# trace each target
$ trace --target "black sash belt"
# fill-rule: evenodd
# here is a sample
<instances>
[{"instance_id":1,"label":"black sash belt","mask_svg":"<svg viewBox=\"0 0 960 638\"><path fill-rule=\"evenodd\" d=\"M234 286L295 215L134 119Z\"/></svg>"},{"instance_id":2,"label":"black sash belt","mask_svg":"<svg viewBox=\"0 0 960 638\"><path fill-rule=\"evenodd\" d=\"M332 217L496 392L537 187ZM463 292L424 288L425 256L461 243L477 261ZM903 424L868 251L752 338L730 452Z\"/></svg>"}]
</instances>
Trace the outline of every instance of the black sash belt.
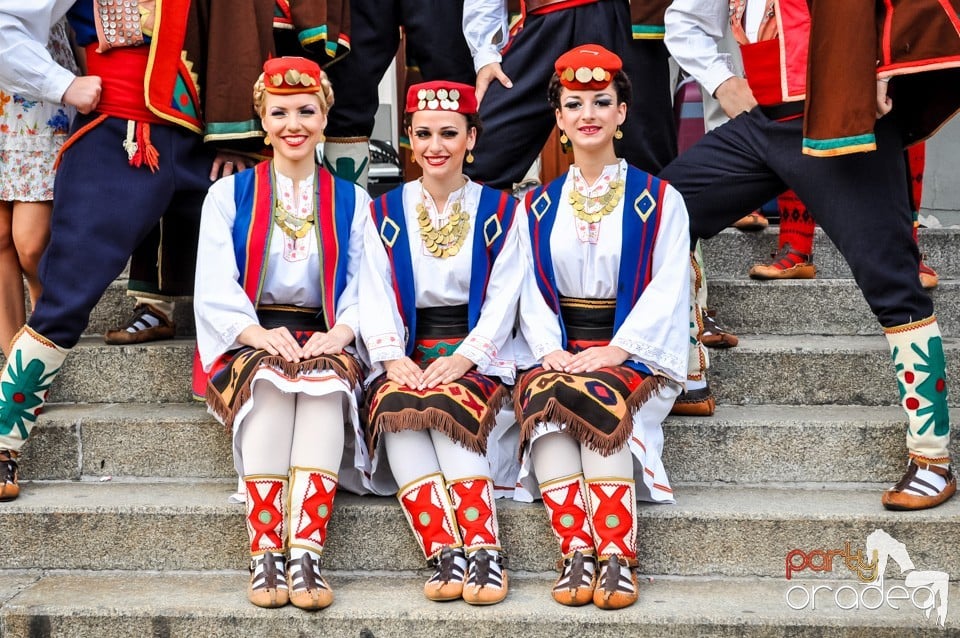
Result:
<instances>
[{"instance_id":1,"label":"black sash belt","mask_svg":"<svg viewBox=\"0 0 960 638\"><path fill-rule=\"evenodd\" d=\"M258 307L256 312L260 325L268 330L279 327L286 327L292 331L317 332L326 332L328 329L321 309L290 306L269 305Z\"/></svg>"},{"instance_id":2,"label":"black sash belt","mask_svg":"<svg viewBox=\"0 0 960 638\"><path fill-rule=\"evenodd\" d=\"M560 303L561 317L564 323L568 340L608 341L612 339L616 307L616 299L584 299L565 297L560 297Z\"/></svg>"},{"instance_id":3,"label":"black sash belt","mask_svg":"<svg viewBox=\"0 0 960 638\"><path fill-rule=\"evenodd\" d=\"M416 312L416 339L462 338L467 336L469 332L468 315L468 306L463 304L458 306L449 306L418 308Z\"/></svg>"}]
</instances>

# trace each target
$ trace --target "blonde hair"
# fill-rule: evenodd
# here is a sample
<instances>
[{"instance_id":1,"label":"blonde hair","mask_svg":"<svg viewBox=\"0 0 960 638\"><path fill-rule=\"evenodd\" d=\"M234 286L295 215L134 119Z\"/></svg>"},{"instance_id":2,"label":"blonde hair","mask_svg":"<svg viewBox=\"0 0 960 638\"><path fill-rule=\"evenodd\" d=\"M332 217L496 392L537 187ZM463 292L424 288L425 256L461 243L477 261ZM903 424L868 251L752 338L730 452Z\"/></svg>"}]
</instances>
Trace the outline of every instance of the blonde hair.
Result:
<instances>
[{"instance_id":1,"label":"blonde hair","mask_svg":"<svg viewBox=\"0 0 960 638\"><path fill-rule=\"evenodd\" d=\"M321 70L320 75L320 86L321 90L315 94L320 104L320 108L324 115L328 113L334 102L334 96L332 86L325 72ZM264 106L267 93L265 87L264 73L261 73L254 85L253 90L253 105L254 109L259 116L263 118L264 112Z\"/></svg>"}]
</instances>

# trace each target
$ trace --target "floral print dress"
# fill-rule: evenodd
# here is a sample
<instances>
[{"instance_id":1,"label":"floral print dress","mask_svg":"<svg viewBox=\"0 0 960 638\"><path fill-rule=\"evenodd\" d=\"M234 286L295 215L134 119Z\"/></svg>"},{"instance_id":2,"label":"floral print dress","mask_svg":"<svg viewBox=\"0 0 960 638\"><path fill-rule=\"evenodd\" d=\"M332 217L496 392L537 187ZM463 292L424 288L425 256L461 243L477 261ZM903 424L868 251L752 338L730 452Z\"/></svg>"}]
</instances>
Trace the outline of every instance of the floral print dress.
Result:
<instances>
[{"instance_id":1,"label":"floral print dress","mask_svg":"<svg viewBox=\"0 0 960 638\"><path fill-rule=\"evenodd\" d=\"M59 150L67 138L74 111L71 107L34 100L6 92L0 86L0 201L24 201L28 202L52 200L54 179L53 163ZM47 47L55 61L69 70L78 73L76 62L68 40L66 23L64 19L53 27Z\"/></svg>"}]
</instances>

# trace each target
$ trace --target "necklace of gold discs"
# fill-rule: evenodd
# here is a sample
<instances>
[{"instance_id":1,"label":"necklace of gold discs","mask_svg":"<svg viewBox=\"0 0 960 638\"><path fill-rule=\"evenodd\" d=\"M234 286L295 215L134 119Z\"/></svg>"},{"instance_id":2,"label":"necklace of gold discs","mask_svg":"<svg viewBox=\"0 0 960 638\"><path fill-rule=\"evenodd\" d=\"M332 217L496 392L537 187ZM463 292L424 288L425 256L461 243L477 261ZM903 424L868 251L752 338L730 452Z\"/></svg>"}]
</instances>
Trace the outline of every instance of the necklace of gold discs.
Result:
<instances>
[{"instance_id":1,"label":"necklace of gold discs","mask_svg":"<svg viewBox=\"0 0 960 638\"><path fill-rule=\"evenodd\" d=\"M458 201L451 204L449 219L440 227L436 229L430 219L426 204L426 194L421 183L421 201L416 207L418 218L420 236L427 250L435 257L444 258L455 256L461 249L470 227L469 214L463 210L463 202L466 189L464 188Z\"/></svg>"},{"instance_id":2,"label":"necklace of gold discs","mask_svg":"<svg viewBox=\"0 0 960 638\"><path fill-rule=\"evenodd\" d=\"M307 236L314 224L314 216L310 216L305 218L298 217L287 209L280 200L278 190L275 185L276 180L274 175L274 209L273 213L275 222L284 234L294 240L302 239ZM317 205L317 201L315 199L314 204L315 210Z\"/></svg>"},{"instance_id":3,"label":"necklace of gold discs","mask_svg":"<svg viewBox=\"0 0 960 638\"><path fill-rule=\"evenodd\" d=\"M579 192L574 184L569 193L569 203L573 209L574 216L588 223L596 223L614 210L624 195L625 187L625 182L618 172L618 176L610 182L608 191L598 196L586 196Z\"/></svg>"}]
</instances>

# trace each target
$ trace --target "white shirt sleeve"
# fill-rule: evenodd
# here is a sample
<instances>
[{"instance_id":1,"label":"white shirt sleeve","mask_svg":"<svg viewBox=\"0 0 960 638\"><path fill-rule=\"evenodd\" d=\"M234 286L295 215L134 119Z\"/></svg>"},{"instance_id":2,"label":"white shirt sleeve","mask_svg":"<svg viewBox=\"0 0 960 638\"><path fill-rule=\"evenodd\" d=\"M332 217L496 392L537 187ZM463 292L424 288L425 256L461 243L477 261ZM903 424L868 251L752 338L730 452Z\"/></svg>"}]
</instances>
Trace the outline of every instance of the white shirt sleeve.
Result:
<instances>
[{"instance_id":1,"label":"white shirt sleeve","mask_svg":"<svg viewBox=\"0 0 960 638\"><path fill-rule=\"evenodd\" d=\"M479 317L477 323L457 349L457 354L461 354L475 363L479 372L500 377L507 383L514 383L516 367L512 350L506 347L512 343L512 334L516 321L518 301L523 275L518 229L521 219L515 215L511 226L505 230L507 234L501 251L492 267ZM474 232L483 232L478 227Z\"/></svg>"},{"instance_id":2,"label":"white shirt sleeve","mask_svg":"<svg viewBox=\"0 0 960 638\"><path fill-rule=\"evenodd\" d=\"M652 277L634 306L614 336L610 343L629 352L632 360L642 363L682 384L686 381L689 335L689 221L684 202L678 191L669 185L661 203L660 224L653 252Z\"/></svg>"},{"instance_id":3,"label":"white shirt sleeve","mask_svg":"<svg viewBox=\"0 0 960 638\"><path fill-rule=\"evenodd\" d=\"M674 0L665 12L665 43L670 53L680 66L698 82L712 95L721 83L735 75L729 54L721 53L717 44L722 38L729 19L729 6L727 0Z\"/></svg>"},{"instance_id":4,"label":"white shirt sleeve","mask_svg":"<svg viewBox=\"0 0 960 638\"><path fill-rule=\"evenodd\" d=\"M475 71L479 71L483 66L495 62L499 63L502 59L500 52L506 44L509 36L509 30L506 3L502 0L465 0L464 4L462 25L464 36L470 49L474 62Z\"/></svg>"},{"instance_id":5,"label":"white shirt sleeve","mask_svg":"<svg viewBox=\"0 0 960 638\"><path fill-rule=\"evenodd\" d=\"M355 206L348 248L348 265L346 287L337 301L336 323L347 326L352 330L358 341L360 333L359 286L360 264L363 251L363 234L367 219L370 215L370 196L361 188L355 185Z\"/></svg>"},{"instance_id":6,"label":"white shirt sleeve","mask_svg":"<svg viewBox=\"0 0 960 638\"><path fill-rule=\"evenodd\" d=\"M382 372L381 362L399 359L405 355L406 337L393 288L391 267L377 227L372 215L368 211L363 228L363 244L359 280L359 320L360 334L369 357L372 378Z\"/></svg>"},{"instance_id":7,"label":"white shirt sleeve","mask_svg":"<svg viewBox=\"0 0 960 638\"><path fill-rule=\"evenodd\" d=\"M562 348L562 335L558 315L551 310L538 287L534 273L533 250L525 205L521 202L517 215L523 262L525 267L519 305L519 320L520 332L534 359L538 362L546 355ZM525 361L517 361L524 367L533 362Z\"/></svg>"},{"instance_id":8,"label":"white shirt sleeve","mask_svg":"<svg viewBox=\"0 0 960 638\"><path fill-rule=\"evenodd\" d=\"M207 372L220 355L240 345L235 341L242 331L251 325L258 324L255 308L239 283L240 277L236 262L232 233L236 212L234 201L234 177L228 177L217 181L211 187L204 201L200 226L195 280L194 307L198 348L203 366Z\"/></svg>"},{"instance_id":9,"label":"white shirt sleeve","mask_svg":"<svg viewBox=\"0 0 960 638\"><path fill-rule=\"evenodd\" d=\"M60 103L65 92L76 76L55 62L46 48L51 29L65 14L76 0L4 0L0 6L0 85L8 92L53 103Z\"/></svg>"}]
</instances>

